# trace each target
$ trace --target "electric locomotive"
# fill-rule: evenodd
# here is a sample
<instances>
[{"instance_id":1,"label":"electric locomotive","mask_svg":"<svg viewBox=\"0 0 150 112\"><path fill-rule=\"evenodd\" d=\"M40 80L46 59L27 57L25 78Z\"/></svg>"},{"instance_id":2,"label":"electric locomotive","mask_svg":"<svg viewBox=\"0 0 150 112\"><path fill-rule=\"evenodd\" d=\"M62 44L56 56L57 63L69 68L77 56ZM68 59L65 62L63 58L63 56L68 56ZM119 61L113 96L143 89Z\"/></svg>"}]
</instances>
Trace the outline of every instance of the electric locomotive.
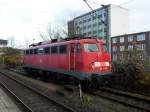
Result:
<instances>
[{"instance_id":1,"label":"electric locomotive","mask_svg":"<svg viewBox=\"0 0 150 112\"><path fill-rule=\"evenodd\" d=\"M57 39L47 42L46 43L42 42L35 44L30 45L30 47L24 50L23 63L23 68L28 71L32 71L48 73L53 76L64 79L67 78L71 79L76 82L82 82L87 85L92 84L102 84L102 85L106 84L112 75L111 70L111 68L109 54L106 49L103 41L98 39L92 38L72 38L68 39L58 40Z\"/></svg>"}]
</instances>

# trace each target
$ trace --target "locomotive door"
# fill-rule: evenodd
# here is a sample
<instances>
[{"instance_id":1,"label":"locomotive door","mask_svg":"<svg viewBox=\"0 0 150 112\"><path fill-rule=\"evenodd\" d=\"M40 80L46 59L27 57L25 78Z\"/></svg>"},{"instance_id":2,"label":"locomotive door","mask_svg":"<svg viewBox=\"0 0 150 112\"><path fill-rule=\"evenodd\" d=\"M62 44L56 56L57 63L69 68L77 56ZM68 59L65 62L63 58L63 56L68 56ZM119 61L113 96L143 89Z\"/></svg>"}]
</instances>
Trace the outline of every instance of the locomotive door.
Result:
<instances>
[{"instance_id":1,"label":"locomotive door","mask_svg":"<svg viewBox=\"0 0 150 112\"><path fill-rule=\"evenodd\" d=\"M70 57L70 70L78 70L79 68L80 54L80 44L71 44Z\"/></svg>"}]
</instances>

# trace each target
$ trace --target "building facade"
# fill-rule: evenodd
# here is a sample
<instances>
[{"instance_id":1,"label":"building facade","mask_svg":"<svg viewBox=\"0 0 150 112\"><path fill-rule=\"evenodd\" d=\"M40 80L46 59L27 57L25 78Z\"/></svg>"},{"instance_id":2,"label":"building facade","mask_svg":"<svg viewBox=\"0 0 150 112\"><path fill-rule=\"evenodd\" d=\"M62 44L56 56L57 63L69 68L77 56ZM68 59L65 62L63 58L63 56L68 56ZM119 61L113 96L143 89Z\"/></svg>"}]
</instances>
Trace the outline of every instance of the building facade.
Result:
<instances>
[{"instance_id":1,"label":"building facade","mask_svg":"<svg viewBox=\"0 0 150 112\"><path fill-rule=\"evenodd\" d=\"M8 41L6 40L0 39L0 47L7 47Z\"/></svg>"},{"instance_id":2,"label":"building facade","mask_svg":"<svg viewBox=\"0 0 150 112\"><path fill-rule=\"evenodd\" d=\"M85 36L86 37L93 37L97 38L102 39L106 42L107 46L109 49L110 50L109 44L110 42L110 37L118 35L127 33L128 31L128 10L118 6L110 5L106 5L93 11L87 13L75 18L72 20L68 22L68 35L71 36L77 34L81 34Z\"/></svg>"},{"instance_id":3,"label":"building facade","mask_svg":"<svg viewBox=\"0 0 150 112\"><path fill-rule=\"evenodd\" d=\"M6 40L0 39L0 57L3 53L2 47L3 49L3 47L7 47L8 41Z\"/></svg>"},{"instance_id":4,"label":"building facade","mask_svg":"<svg viewBox=\"0 0 150 112\"><path fill-rule=\"evenodd\" d=\"M131 58L129 57L134 57L132 56L135 55L140 58L138 59L144 60L145 56L150 56L150 31L146 31L148 32L143 32L128 34L116 36L111 38L111 57L113 61L125 60ZM129 52L135 53L137 53L132 55L130 54L129 53ZM136 52L133 51L136 49Z\"/></svg>"}]
</instances>

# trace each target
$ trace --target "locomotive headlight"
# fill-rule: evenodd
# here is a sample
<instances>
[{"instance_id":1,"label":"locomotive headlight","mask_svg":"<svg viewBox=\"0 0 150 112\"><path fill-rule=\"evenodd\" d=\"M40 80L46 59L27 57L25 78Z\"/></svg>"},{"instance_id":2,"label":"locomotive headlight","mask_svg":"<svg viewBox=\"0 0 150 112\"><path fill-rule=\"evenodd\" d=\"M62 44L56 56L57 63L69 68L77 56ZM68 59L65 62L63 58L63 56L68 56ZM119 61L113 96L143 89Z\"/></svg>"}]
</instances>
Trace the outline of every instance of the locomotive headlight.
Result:
<instances>
[{"instance_id":1,"label":"locomotive headlight","mask_svg":"<svg viewBox=\"0 0 150 112\"><path fill-rule=\"evenodd\" d=\"M110 66L109 62L94 62L94 66L97 67L106 66Z\"/></svg>"},{"instance_id":2,"label":"locomotive headlight","mask_svg":"<svg viewBox=\"0 0 150 112\"><path fill-rule=\"evenodd\" d=\"M100 62L94 62L94 66L96 67L100 67Z\"/></svg>"}]
</instances>

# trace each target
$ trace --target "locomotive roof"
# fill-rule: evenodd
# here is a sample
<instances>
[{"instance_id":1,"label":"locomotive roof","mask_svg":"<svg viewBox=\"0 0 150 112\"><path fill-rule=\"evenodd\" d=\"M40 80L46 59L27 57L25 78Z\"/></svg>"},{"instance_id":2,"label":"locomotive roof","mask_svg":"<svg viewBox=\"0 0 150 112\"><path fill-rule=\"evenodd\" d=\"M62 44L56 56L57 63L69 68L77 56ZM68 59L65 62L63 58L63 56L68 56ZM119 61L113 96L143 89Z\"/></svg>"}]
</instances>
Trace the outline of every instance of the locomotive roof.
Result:
<instances>
[{"instance_id":1,"label":"locomotive roof","mask_svg":"<svg viewBox=\"0 0 150 112\"><path fill-rule=\"evenodd\" d=\"M83 39L75 39L71 40L71 39L67 41L60 41L52 43L49 42L49 43L41 45L33 46L27 49L29 49L36 48L50 46L57 45L61 45L75 43L85 43L90 42L91 43L95 43L99 42L101 44L105 43L103 42L105 41L93 38L85 38Z\"/></svg>"}]
</instances>

